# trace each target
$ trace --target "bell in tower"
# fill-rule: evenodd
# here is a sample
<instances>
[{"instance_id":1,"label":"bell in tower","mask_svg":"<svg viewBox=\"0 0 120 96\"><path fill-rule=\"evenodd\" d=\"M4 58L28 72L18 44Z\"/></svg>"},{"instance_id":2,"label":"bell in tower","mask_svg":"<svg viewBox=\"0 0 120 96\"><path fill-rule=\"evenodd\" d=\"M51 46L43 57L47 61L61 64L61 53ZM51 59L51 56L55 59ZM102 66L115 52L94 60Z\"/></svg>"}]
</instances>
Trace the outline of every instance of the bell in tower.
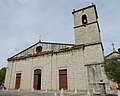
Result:
<instances>
[{"instance_id":1,"label":"bell in tower","mask_svg":"<svg viewBox=\"0 0 120 96\"><path fill-rule=\"evenodd\" d=\"M84 13L84 15L82 15L82 24L87 24L87 17Z\"/></svg>"},{"instance_id":2,"label":"bell in tower","mask_svg":"<svg viewBox=\"0 0 120 96\"><path fill-rule=\"evenodd\" d=\"M92 44L96 43L101 42L100 35L100 31L98 22L97 18L98 19L96 8L96 7L95 5L91 5L89 6L78 10L74 10L72 13L74 17L74 25L75 39L75 43L76 45L85 44Z\"/></svg>"}]
</instances>

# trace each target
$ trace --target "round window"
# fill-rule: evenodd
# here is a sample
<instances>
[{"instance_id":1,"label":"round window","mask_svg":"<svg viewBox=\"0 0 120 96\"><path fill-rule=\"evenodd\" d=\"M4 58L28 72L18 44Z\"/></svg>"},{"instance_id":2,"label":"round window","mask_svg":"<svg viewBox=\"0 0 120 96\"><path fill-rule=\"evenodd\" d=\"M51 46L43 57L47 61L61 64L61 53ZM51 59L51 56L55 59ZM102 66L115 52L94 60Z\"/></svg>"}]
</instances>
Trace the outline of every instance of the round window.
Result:
<instances>
[{"instance_id":1,"label":"round window","mask_svg":"<svg viewBox=\"0 0 120 96\"><path fill-rule=\"evenodd\" d=\"M39 53L42 51L42 47L40 46L39 45L36 49L36 52Z\"/></svg>"}]
</instances>

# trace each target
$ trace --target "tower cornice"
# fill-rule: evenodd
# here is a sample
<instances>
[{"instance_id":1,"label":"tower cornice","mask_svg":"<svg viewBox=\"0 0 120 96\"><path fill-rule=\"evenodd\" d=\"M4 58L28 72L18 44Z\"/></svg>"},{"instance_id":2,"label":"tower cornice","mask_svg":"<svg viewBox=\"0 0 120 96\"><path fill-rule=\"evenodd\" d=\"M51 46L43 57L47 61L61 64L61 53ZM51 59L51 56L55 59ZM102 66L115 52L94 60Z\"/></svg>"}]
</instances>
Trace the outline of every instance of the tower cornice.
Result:
<instances>
[{"instance_id":1,"label":"tower cornice","mask_svg":"<svg viewBox=\"0 0 120 96\"><path fill-rule=\"evenodd\" d=\"M96 15L96 18L98 18L96 7L96 5L94 4L89 6L76 10L74 9L72 13L73 14L80 11L93 7L94 7Z\"/></svg>"}]
</instances>

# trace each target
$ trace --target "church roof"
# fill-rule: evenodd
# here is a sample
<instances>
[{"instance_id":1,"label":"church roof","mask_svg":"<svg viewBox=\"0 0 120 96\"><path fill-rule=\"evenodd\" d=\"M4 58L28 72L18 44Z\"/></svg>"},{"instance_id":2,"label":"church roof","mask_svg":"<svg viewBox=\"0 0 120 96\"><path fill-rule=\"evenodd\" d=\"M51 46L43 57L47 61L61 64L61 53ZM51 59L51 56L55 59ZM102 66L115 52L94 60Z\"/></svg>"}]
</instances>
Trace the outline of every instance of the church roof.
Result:
<instances>
[{"instance_id":1,"label":"church roof","mask_svg":"<svg viewBox=\"0 0 120 96\"><path fill-rule=\"evenodd\" d=\"M105 59L109 59L118 57L119 55L120 57L120 52L116 51L114 51L112 52L106 56L105 55Z\"/></svg>"},{"instance_id":2,"label":"church roof","mask_svg":"<svg viewBox=\"0 0 120 96\"><path fill-rule=\"evenodd\" d=\"M38 46L39 45L50 45L48 46L52 45L50 46L54 45L55 47L55 45L64 46L63 48L67 47L68 46L74 46L74 44L61 43L57 43L49 42L44 42L38 41L38 42L27 48L20 52L16 54L9 58L13 58L19 56L21 54L26 52L27 51L33 48L34 47ZM51 48L49 51L52 50ZM44 50L47 51L49 50ZM28 51L27 53L29 53ZM25 55L26 54L24 54L24 55Z\"/></svg>"},{"instance_id":3,"label":"church roof","mask_svg":"<svg viewBox=\"0 0 120 96\"><path fill-rule=\"evenodd\" d=\"M85 47L89 46L98 45L96 44L101 44L102 47L102 43L100 41L99 43L85 44L78 45L72 44L57 43L43 42L37 42L37 43L24 50L13 56L7 59L9 61L19 60L31 57L34 57L43 55L54 54L54 53L57 54L55 53L67 52L73 50L74 50L82 48L84 50ZM36 47L40 45L38 44L51 45L52 48L52 45L57 45L55 47L59 49L55 50L57 49L53 50L49 50L41 51L40 53L36 53L36 50L33 50L38 48ZM31 49L30 51L31 48L33 53L31 53ZM60 48L58 48L59 45ZM34 47L36 48L33 48Z\"/></svg>"}]
</instances>

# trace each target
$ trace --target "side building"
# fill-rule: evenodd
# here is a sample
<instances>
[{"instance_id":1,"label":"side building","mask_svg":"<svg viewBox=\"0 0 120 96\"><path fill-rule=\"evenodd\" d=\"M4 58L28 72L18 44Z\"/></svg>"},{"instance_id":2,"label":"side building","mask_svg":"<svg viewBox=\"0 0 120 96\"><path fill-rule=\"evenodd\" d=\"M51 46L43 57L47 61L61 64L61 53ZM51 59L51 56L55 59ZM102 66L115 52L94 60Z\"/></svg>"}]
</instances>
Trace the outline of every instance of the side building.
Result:
<instances>
[{"instance_id":1,"label":"side building","mask_svg":"<svg viewBox=\"0 0 120 96\"><path fill-rule=\"evenodd\" d=\"M5 85L7 89L13 89L30 90L34 89L35 90L46 90L44 89L53 90L59 90L62 88L65 90L74 90L75 88L79 90L86 90L89 88L98 88L98 83L101 77L102 79L103 77L102 69L103 71L102 65L104 61L103 50L103 48L100 36L100 30L98 22L98 17L95 5L91 5L84 8L82 8L78 10L73 10L72 15L73 13L74 19L74 26L75 40L75 44L52 43L50 42L40 42L40 41L26 49L15 55L9 58L8 59L8 66L6 74Z\"/></svg>"},{"instance_id":2,"label":"side building","mask_svg":"<svg viewBox=\"0 0 120 96\"><path fill-rule=\"evenodd\" d=\"M117 52L113 46L113 51L109 54L106 56L105 55L105 60L114 59L120 60L120 49L119 47ZM113 90L116 90L118 86L116 85L118 84L110 80L108 80L109 84L109 88Z\"/></svg>"}]
</instances>

